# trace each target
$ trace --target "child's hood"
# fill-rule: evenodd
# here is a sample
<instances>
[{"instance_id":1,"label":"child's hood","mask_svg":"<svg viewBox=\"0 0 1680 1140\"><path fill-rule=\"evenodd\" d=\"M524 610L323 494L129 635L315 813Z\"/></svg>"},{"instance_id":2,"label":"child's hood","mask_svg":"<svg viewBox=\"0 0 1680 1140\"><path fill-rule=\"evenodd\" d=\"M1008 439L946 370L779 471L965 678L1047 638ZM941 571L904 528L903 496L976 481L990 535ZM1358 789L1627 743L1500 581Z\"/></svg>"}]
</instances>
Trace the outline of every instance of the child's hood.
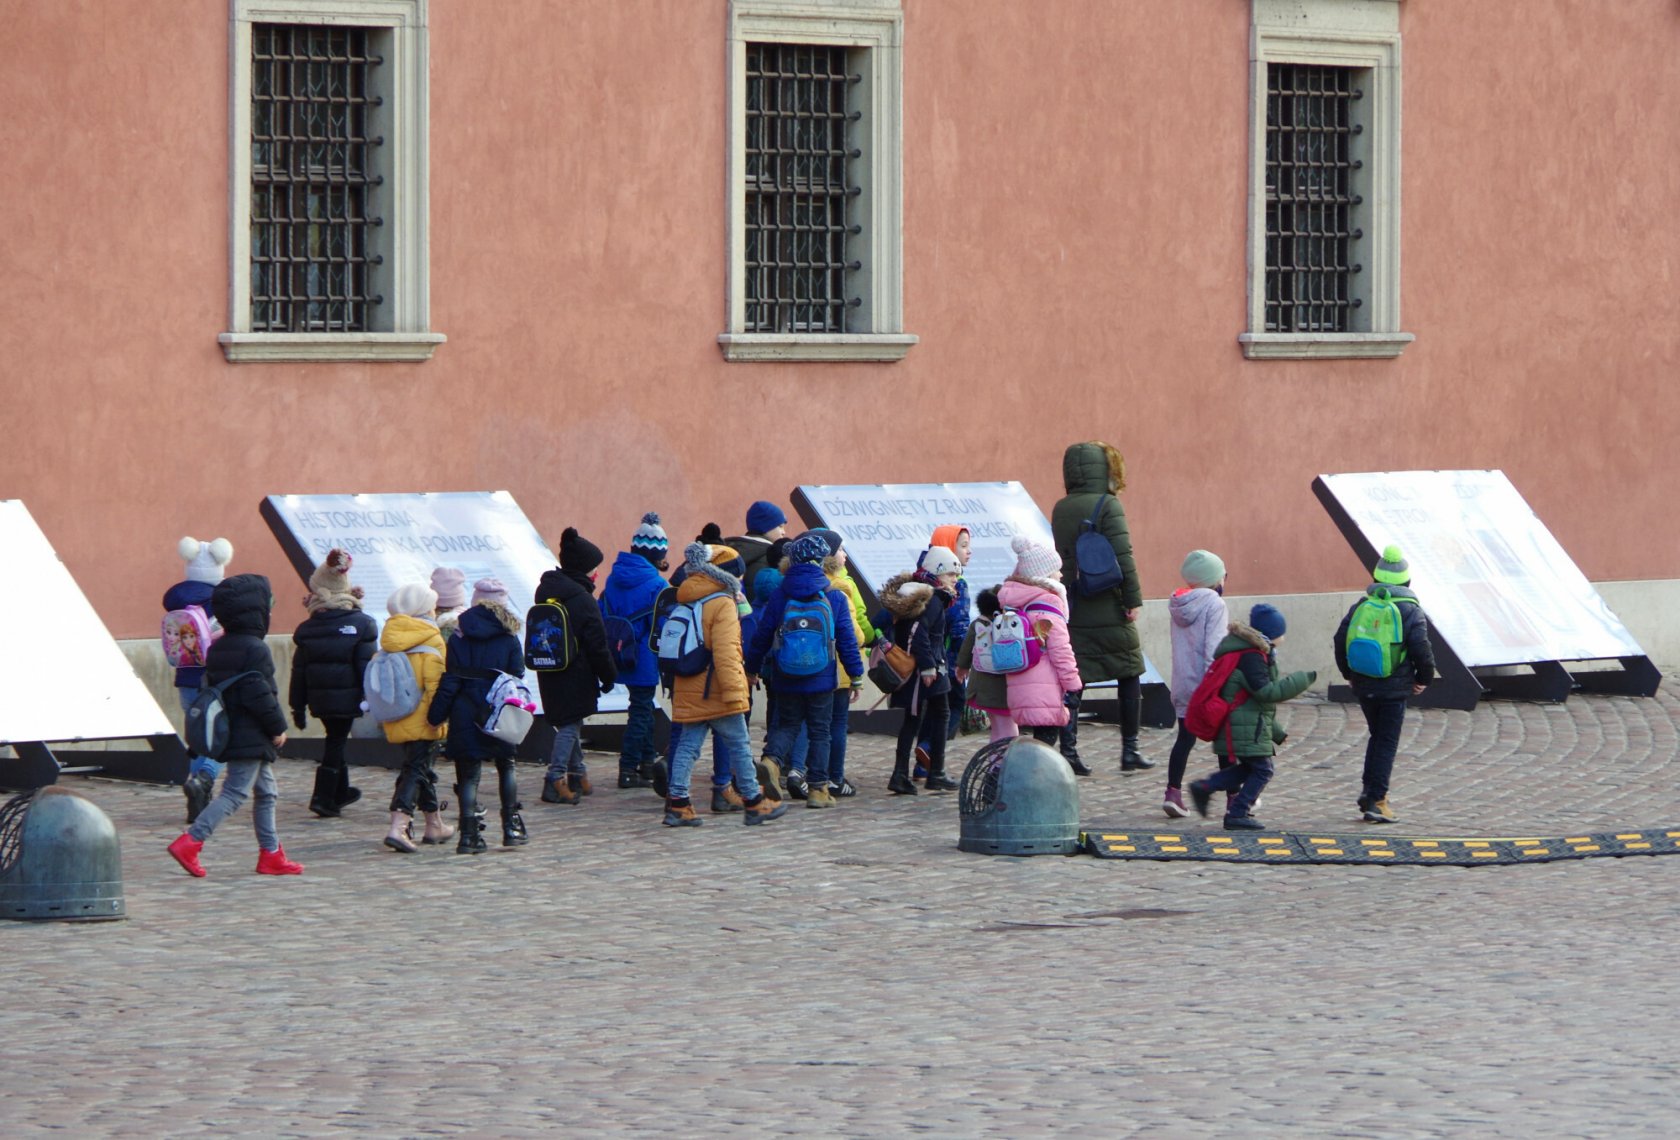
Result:
<instances>
[{"instance_id":1,"label":"child's hood","mask_svg":"<svg viewBox=\"0 0 1680 1140\"><path fill-rule=\"evenodd\" d=\"M214 587L211 598L212 613L227 632L263 637L269 632L273 598L269 580L261 574L240 574L225 579Z\"/></svg>"},{"instance_id":2,"label":"child's hood","mask_svg":"<svg viewBox=\"0 0 1680 1140\"><path fill-rule=\"evenodd\" d=\"M484 599L471 607L460 615L457 627L461 635L478 640L485 640L505 634L518 635L522 627L520 618L499 602Z\"/></svg>"},{"instance_id":3,"label":"child's hood","mask_svg":"<svg viewBox=\"0 0 1680 1140\"><path fill-rule=\"evenodd\" d=\"M880 595L880 602L895 619L913 619L923 614L935 589L927 583L915 581L910 573L895 575L884 583Z\"/></svg>"},{"instance_id":4,"label":"child's hood","mask_svg":"<svg viewBox=\"0 0 1680 1140\"><path fill-rule=\"evenodd\" d=\"M400 613L389 618L381 631L380 648L387 652L404 652L416 646L436 642L432 647L441 649L442 636L438 625L423 618Z\"/></svg>"},{"instance_id":5,"label":"child's hood","mask_svg":"<svg viewBox=\"0 0 1680 1140\"><path fill-rule=\"evenodd\" d=\"M1271 643L1263 634L1243 622L1233 621L1228 625L1228 638L1219 646L1219 652L1228 652L1231 648L1244 649L1251 647L1260 650L1269 656L1272 651ZM1231 646L1232 641L1247 642L1246 646Z\"/></svg>"},{"instance_id":6,"label":"child's hood","mask_svg":"<svg viewBox=\"0 0 1680 1140\"><path fill-rule=\"evenodd\" d=\"M803 599L821 595L830 588L830 582L820 563L794 563L784 575L781 588L788 597Z\"/></svg>"},{"instance_id":7,"label":"child's hood","mask_svg":"<svg viewBox=\"0 0 1680 1140\"><path fill-rule=\"evenodd\" d=\"M1203 587L1184 590L1173 595L1169 600L1169 614L1174 625L1181 628L1189 628L1207 619L1208 615L1217 611L1224 611L1225 604L1222 596L1210 588Z\"/></svg>"}]
</instances>

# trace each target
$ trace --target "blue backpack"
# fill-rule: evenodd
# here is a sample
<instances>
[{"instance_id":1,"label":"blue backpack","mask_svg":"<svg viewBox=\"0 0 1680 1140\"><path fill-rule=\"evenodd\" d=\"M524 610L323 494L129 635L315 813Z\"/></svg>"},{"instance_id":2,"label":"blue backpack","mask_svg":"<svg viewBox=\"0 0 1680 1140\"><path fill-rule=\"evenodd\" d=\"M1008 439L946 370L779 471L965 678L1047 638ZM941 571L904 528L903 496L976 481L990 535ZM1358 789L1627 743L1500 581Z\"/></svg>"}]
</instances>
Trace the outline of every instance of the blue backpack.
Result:
<instances>
[{"instance_id":1,"label":"blue backpack","mask_svg":"<svg viewBox=\"0 0 1680 1140\"><path fill-rule=\"evenodd\" d=\"M781 622L777 629L773 651L778 672L789 677L810 677L819 675L826 669L832 670L835 663L835 630L831 604L825 591L814 598L789 598L786 603Z\"/></svg>"},{"instance_id":2,"label":"blue backpack","mask_svg":"<svg viewBox=\"0 0 1680 1140\"><path fill-rule=\"evenodd\" d=\"M637 667L640 645L645 636L640 628L655 612L652 608L630 617L618 616L603 599L600 608L609 651L618 673L629 673Z\"/></svg>"},{"instance_id":3,"label":"blue backpack","mask_svg":"<svg viewBox=\"0 0 1680 1140\"><path fill-rule=\"evenodd\" d=\"M1108 495L1101 495L1090 519L1082 521L1074 550L1076 586L1082 596L1094 596L1120 585L1125 578L1112 544L1097 528Z\"/></svg>"}]
</instances>

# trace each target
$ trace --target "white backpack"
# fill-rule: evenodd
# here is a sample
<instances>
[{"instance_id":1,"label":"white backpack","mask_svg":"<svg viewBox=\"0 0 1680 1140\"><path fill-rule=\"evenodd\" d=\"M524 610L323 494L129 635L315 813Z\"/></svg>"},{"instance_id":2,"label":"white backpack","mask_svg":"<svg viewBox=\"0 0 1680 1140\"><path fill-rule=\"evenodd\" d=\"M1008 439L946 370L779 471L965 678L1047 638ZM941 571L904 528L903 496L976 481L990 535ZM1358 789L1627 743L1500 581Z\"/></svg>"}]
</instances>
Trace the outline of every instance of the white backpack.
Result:
<instances>
[{"instance_id":1,"label":"white backpack","mask_svg":"<svg viewBox=\"0 0 1680 1140\"><path fill-rule=\"evenodd\" d=\"M420 653L441 656L436 649L426 645L417 645L401 653L377 651L364 672L363 682L364 700L368 707L368 715L380 723L403 720L419 708L423 693L417 672L408 659L411 654Z\"/></svg>"},{"instance_id":2,"label":"white backpack","mask_svg":"<svg viewBox=\"0 0 1680 1140\"><path fill-rule=\"evenodd\" d=\"M993 663L992 650L994 633L991 619L981 617L974 620L971 627L975 635L972 651L972 667L975 671L988 674L997 674Z\"/></svg>"},{"instance_id":3,"label":"white backpack","mask_svg":"<svg viewBox=\"0 0 1680 1140\"><path fill-rule=\"evenodd\" d=\"M531 699L530 689L521 679L502 671L497 675L486 697L488 711L478 727L487 735L506 744L519 745L532 727L536 705Z\"/></svg>"}]
</instances>

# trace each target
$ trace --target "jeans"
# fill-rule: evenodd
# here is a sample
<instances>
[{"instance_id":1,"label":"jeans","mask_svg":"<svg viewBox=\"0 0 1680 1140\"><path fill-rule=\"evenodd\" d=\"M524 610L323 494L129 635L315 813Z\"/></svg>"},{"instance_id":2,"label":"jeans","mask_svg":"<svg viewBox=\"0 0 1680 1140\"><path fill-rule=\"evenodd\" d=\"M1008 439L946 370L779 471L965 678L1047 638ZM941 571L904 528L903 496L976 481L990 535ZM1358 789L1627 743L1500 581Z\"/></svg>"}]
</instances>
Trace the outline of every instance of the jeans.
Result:
<instances>
[{"instance_id":1,"label":"jeans","mask_svg":"<svg viewBox=\"0 0 1680 1140\"><path fill-rule=\"evenodd\" d=\"M924 691L919 696L919 707L913 712L907 708L898 737L895 758L895 773L908 774L910 757L924 726L931 726L927 748L929 756L927 771L929 776L943 775L945 760L945 728L949 717L948 694L929 695Z\"/></svg>"},{"instance_id":2,"label":"jeans","mask_svg":"<svg viewBox=\"0 0 1680 1140\"><path fill-rule=\"evenodd\" d=\"M619 761L620 776L636 774L642 764L658 759L658 754L652 743L655 723L655 686L628 686L629 706ZM552 764L550 777L555 778Z\"/></svg>"},{"instance_id":3,"label":"jeans","mask_svg":"<svg viewBox=\"0 0 1680 1140\"><path fill-rule=\"evenodd\" d=\"M220 777L223 771L223 764L207 757L195 755L189 752L189 777L202 775L206 776L213 782ZM196 699L200 691L198 687L182 687L177 689L183 712L187 710Z\"/></svg>"},{"instance_id":4,"label":"jeans","mask_svg":"<svg viewBox=\"0 0 1680 1140\"><path fill-rule=\"evenodd\" d=\"M827 767L827 778L829 783L837 788L844 782L852 689L839 689L833 695L833 710L830 725L829 749Z\"/></svg>"},{"instance_id":5,"label":"jeans","mask_svg":"<svg viewBox=\"0 0 1680 1140\"><path fill-rule=\"evenodd\" d=\"M1397 753L1407 702L1405 697L1384 698L1360 695L1358 700L1370 733L1366 750L1363 773L1363 796L1371 800L1383 799L1388 794L1393 763Z\"/></svg>"},{"instance_id":6,"label":"jeans","mask_svg":"<svg viewBox=\"0 0 1680 1140\"><path fill-rule=\"evenodd\" d=\"M582 720L576 720L555 726L555 735L546 780L551 783L570 773L583 775L587 772L580 741ZM629 770L633 774L636 770L633 764ZM651 720L651 708L649 714Z\"/></svg>"},{"instance_id":7,"label":"jeans","mask_svg":"<svg viewBox=\"0 0 1680 1140\"><path fill-rule=\"evenodd\" d=\"M829 781L830 736L835 692L831 690L820 693L778 693L775 705L775 722L770 726L764 751L786 767L799 729L803 725L808 736L807 775L810 785L823 788Z\"/></svg>"},{"instance_id":8,"label":"jeans","mask_svg":"<svg viewBox=\"0 0 1680 1140\"><path fill-rule=\"evenodd\" d=\"M277 789L272 762L265 760L233 760L226 763L226 774L217 797L202 811L188 830L193 839L201 843L208 840L218 825L240 808L249 793L253 796L253 826L261 849L265 851L279 850L280 846L275 824Z\"/></svg>"},{"instance_id":9,"label":"jeans","mask_svg":"<svg viewBox=\"0 0 1680 1140\"><path fill-rule=\"evenodd\" d=\"M735 713L709 720L685 724L673 752L669 777L668 799L680 801L689 799L689 782L695 763L709 730L716 734L715 755L719 747L728 758L737 790L745 802L754 802L763 794L757 781L751 754L750 739L745 714Z\"/></svg>"},{"instance_id":10,"label":"jeans","mask_svg":"<svg viewBox=\"0 0 1680 1140\"><path fill-rule=\"evenodd\" d=\"M422 812L429 813L439 811L439 802L436 794L435 757L441 750L442 742L433 740L414 740L401 743L405 762L397 777L389 810L413 815L417 805Z\"/></svg>"},{"instance_id":11,"label":"jeans","mask_svg":"<svg viewBox=\"0 0 1680 1140\"><path fill-rule=\"evenodd\" d=\"M1254 805L1273 776L1274 763L1271 757L1239 757L1234 757L1229 766L1222 768L1206 779L1205 784L1213 791L1237 791L1236 795L1228 801L1226 813L1229 817L1250 816Z\"/></svg>"},{"instance_id":12,"label":"jeans","mask_svg":"<svg viewBox=\"0 0 1680 1140\"><path fill-rule=\"evenodd\" d=\"M1189 758L1197 743L1197 738L1187 729L1183 717L1177 720L1177 733L1169 755L1167 779L1167 787L1174 789L1181 789Z\"/></svg>"},{"instance_id":13,"label":"jeans","mask_svg":"<svg viewBox=\"0 0 1680 1140\"><path fill-rule=\"evenodd\" d=\"M712 784L714 790L723 788L731 784L732 770L726 749L720 736L713 736L713 761ZM667 767L668 771L674 768L675 756L686 726L672 721L667 746Z\"/></svg>"}]
</instances>

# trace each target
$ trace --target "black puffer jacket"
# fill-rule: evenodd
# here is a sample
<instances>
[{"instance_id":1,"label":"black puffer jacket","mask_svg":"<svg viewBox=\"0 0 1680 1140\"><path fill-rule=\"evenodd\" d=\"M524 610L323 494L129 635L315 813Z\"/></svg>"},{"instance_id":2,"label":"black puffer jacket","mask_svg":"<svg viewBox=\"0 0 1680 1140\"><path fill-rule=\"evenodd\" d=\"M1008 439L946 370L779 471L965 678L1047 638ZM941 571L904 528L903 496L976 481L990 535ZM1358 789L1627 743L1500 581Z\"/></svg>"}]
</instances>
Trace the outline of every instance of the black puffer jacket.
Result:
<instances>
[{"instance_id":1,"label":"black puffer jacket","mask_svg":"<svg viewBox=\"0 0 1680 1140\"><path fill-rule=\"evenodd\" d=\"M577 575L561 569L551 569L543 574L535 594L537 603L552 599L565 608L571 632L580 655L564 671L539 671L535 673L545 716L552 726L581 720L597 711L597 701L601 685L611 686L616 682L617 672L609 651L603 621L587 575Z\"/></svg>"},{"instance_id":2,"label":"black puffer jacket","mask_svg":"<svg viewBox=\"0 0 1680 1140\"><path fill-rule=\"evenodd\" d=\"M892 620L891 640L912 654L918 671L937 670L937 676L931 684L918 680L904 685L892 694L888 703L892 708L909 708L919 686L922 697L949 692L951 687L943 648L947 610L954 599L951 594L911 575L898 575L885 582L879 598Z\"/></svg>"},{"instance_id":3,"label":"black puffer jacket","mask_svg":"<svg viewBox=\"0 0 1680 1140\"><path fill-rule=\"evenodd\" d=\"M288 702L295 719L300 719L305 708L319 718L356 718L360 713L365 669L378 647L379 627L373 618L359 610L335 609L314 612L295 630Z\"/></svg>"},{"instance_id":4,"label":"black puffer jacket","mask_svg":"<svg viewBox=\"0 0 1680 1140\"><path fill-rule=\"evenodd\" d=\"M521 628L520 620L498 602L482 602L461 613L456 632L447 641L445 671L427 712L427 722L435 726L448 722L449 730L445 745L445 756L459 760L486 760L511 759L516 749L493 738L478 728L477 716L494 681L487 673L497 671L524 677L523 646L515 632Z\"/></svg>"},{"instance_id":5,"label":"black puffer jacket","mask_svg":"<svg viewBox=\"0 0 1680 1140\"><path fill-rule=\"evenodd\" d=\"M241 574L226 579L214 587L210 609L225 631L207 653L204 683L213 686L250 670L258 675L242 678L223 693L229 721L228 744L220 760L273 760L278 752L271 740L285 733L287 725L279 702L272 655L265 642L274 597L267 577L255 574Z\"/></svg>"}]
</instances>

